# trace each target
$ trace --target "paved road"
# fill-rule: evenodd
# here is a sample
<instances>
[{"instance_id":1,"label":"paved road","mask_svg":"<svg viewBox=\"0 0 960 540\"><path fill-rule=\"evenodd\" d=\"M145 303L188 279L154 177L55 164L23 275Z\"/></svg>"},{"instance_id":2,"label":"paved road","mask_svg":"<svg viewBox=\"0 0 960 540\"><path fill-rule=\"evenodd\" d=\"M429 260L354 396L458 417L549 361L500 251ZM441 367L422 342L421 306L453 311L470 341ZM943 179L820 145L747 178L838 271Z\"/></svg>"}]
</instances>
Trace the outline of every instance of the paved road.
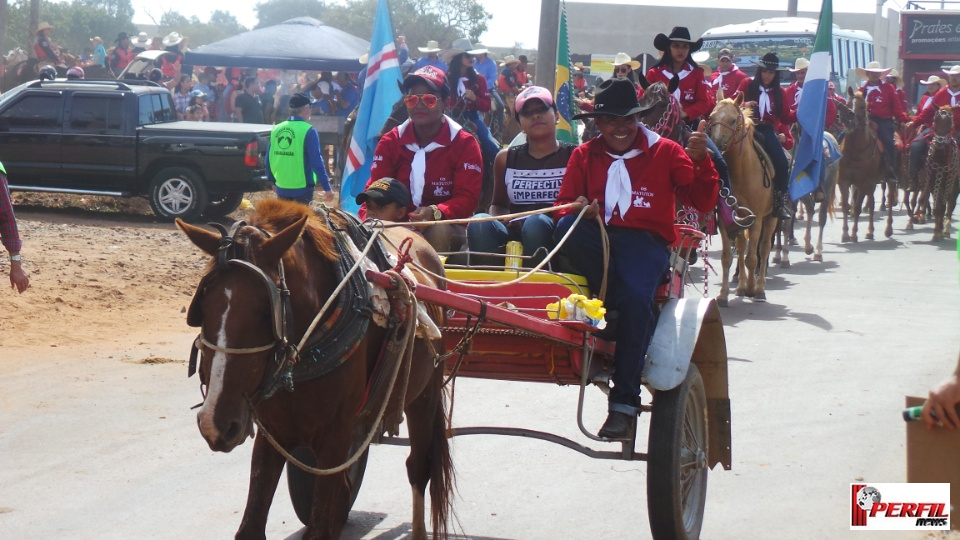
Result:
<instances>
[{"instance_id":1,"label":"paved road","mask_svg":"<svg viewBox=\"0 0 960 540\"><path fill-rule=\"evenodd\" d=\"M795 252L791 269L770 272L767 303L735 300L723 312L729 356L733 427L733 471L711 471L703 536L708 539L773 538L847 538L849 482L894 482L905 481L904 428L899 415L905 394L921 395L950 370L960 349L960 292L955 242L930 243L930 226L905 234L899 213L895 238L839 246L839 222L830 223L823 264ZM198 433L190 406L200 400L196 380L187 380L183 364L144 365L126 361L150 356L185 358L192 335L185 326L181 334L131 336L130 347L107 350L53 348L49 354L0 351L0 538L229 538L237 528L246 495L250 443L227 455L210 453ZM644 464L593 460L543 442L487 437L466 437L453 442L459 489L456 530L473 539L648 538ZM457 385L455 424L516 424L575 437L576 389L550 386L462 380ZM364 483L344 537L351 540L408 538L410 502L403 464L404 448L377 447L371 456ZM301 527L281 486L268 527L268 538L299 538ZM599 395L592 395L588 424L598 426L605 409ZM872 533L870 538L919 538L923 535Z\"/></svg>"}]
</instances>

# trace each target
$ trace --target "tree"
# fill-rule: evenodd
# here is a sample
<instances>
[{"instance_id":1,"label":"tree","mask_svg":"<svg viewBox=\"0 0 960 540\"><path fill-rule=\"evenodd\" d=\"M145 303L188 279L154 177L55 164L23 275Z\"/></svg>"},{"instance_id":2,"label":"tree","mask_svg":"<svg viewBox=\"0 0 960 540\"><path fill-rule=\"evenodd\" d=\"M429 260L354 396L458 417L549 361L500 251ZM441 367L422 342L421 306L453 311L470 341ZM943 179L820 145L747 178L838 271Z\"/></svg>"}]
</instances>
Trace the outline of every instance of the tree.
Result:
<instances>
[{"instance_id":1,"label":"tree","mask_svg":"<svg viewBox=\"0 0 960 540\"><path fill-rule=\"evenodd\" d=\"M257 29L275 25L296 17L309 16L321 20L327 6L320 0L267 0L254 6L258 17Z\"/></svg>"},{"instance_id":2,"label":"tree","mask_svg":"<svg viewBox=\"0 0 960 540\"><path fill-rule=\"evenodd\" d=\"M5 47L6 41L6 32L8 17L8 4L7 0L0 0L0 20L4 21L4 24L0 25L0 50L4 55L7 50Z\"/></svg>"},{"instance_id":3,"label":"tree","mask_svg":"<svg viewBox=\"0 0 960 540\"><path fill-rule=\"evenodd\" d=\"M218 10L212 13L209 21L204 23L194 16L189 19L176 11L167 11L162 15L159 25L159 30L163 35L175 31L189 39L190 48L194 48L248 31L246 27L241 26L235 16L226 11Z\"/></svg>"},{"instance_id":4,"label":"tree","mask_svg":"<svg viewBox=\"0 0 960 540\"><path fill-rule=\"evenodd\" d=\"M134 12L130 0L74 0L68 3L49 0L15 0L8 8L7 17L3 18L7 33L5 42L0 42L0 47L5 51L19 46L27 50L31 50L36 27L41 19L57 27L51 34L55 42L75 53L89 46L89 39L97 34L109 43L111 36L115 36L121 30L129 31L133 29L132 17ZM30 23L31 17L35 17L37 22Z\"/></svg>"}]
</instances>

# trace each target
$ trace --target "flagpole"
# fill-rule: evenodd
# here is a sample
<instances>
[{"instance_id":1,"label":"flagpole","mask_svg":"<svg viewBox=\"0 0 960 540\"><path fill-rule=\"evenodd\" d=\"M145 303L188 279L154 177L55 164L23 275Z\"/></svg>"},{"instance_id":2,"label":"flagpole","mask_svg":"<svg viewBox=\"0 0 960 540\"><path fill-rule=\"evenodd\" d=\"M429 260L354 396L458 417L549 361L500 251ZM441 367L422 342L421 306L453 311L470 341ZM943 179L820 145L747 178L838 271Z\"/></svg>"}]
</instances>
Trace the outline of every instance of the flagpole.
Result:
<instances>
[{"instance_id":1,"label":"flagpole","mask_svg":"<svg viewBox=\"0 0 960 540\"><path fill-rule=\"evenodd\" d=\"M560 0L541 0L541 6L539 36L535 75L535 81L538 86L552 88L556 77L556 60L557 56L560 14Z\"/></svg>"}]
</instances>

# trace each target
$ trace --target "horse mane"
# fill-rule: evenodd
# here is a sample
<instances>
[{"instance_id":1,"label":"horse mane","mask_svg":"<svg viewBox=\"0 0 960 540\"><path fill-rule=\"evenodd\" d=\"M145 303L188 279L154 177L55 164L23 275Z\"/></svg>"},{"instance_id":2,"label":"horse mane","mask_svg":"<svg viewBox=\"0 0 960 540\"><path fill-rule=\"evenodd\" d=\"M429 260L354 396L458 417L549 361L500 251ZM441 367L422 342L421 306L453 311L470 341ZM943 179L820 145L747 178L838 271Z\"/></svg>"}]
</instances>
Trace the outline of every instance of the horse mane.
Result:
<instances>
[{"instance_id":1,"label":"horse mane","mask_svg":"<svg viewBox=\"0 0 960 540\"><path fill-rule=\"evenodd\" d=\"M276 233L296 223L304 217L309 217L301 238L306 243L310 243L327 261L334 261L338 259L338 254L334 246L334 234L314 213L308 206L299 203L277 199L267 199L256 204L256 214L252 218L250 224L271 233ZM344 225L341 218L334 215L333 218L337 225Z\"/></svg>"}]
</instances>

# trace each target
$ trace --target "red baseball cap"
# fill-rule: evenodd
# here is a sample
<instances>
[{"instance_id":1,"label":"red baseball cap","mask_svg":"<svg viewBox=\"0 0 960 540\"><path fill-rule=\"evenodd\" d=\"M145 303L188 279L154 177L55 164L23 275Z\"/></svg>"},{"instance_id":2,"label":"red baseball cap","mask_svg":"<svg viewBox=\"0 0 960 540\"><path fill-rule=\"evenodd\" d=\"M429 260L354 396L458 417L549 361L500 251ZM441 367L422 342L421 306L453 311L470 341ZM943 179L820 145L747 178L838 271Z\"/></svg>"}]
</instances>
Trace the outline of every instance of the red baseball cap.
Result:
<instances>
[{"instance_id":1,"label":"red baseball cap","mask_svg":"<svg viewBox=\"0 0 960 540\"><path fill-rule=\"evenodd\" d=\"M411 86L417 82L423 82L433 90L438 91L445 88L445 72L431 65L427 65L414 71L407 76L403 83L404 91L408 91Z\"/></svg>"},{"instance_id":2,"label":"red baseball cap","mask_svg":"<svg viewBox=\"0 0 960 540\"><path fill-rule=\"evenodd\" d=\"M521 91L517 97L515 103L515 109L517 113L520 113L525 103L531 99L537 99L541 101L548 107L552 107L554 104L552 93L546 88L537 86L531 86Z\"/></svg>"}]
</instances>

